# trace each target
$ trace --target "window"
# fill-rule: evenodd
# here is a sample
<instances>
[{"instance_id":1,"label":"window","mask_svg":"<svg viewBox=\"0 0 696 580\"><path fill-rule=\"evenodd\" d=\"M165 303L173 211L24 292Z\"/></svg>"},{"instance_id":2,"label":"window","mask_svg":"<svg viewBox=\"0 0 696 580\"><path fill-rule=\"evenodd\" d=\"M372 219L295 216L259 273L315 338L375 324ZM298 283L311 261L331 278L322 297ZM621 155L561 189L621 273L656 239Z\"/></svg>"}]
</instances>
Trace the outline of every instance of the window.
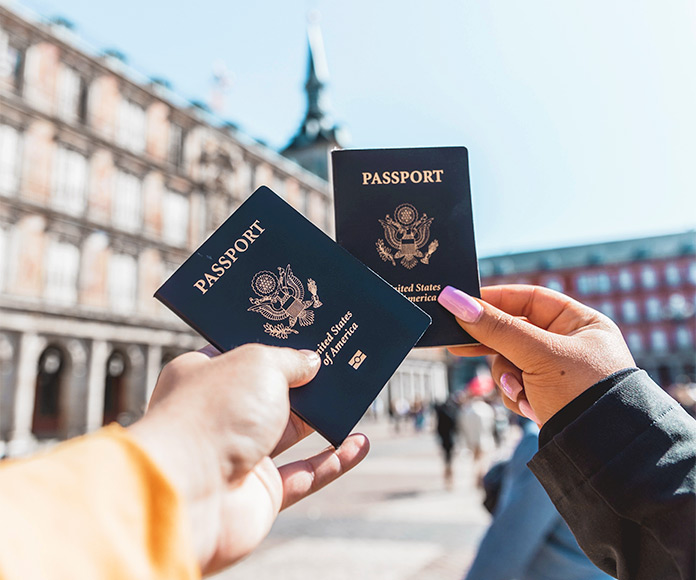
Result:
<instances>
[{"instance_id":1,"label":"window","mask_svg":"<svg viewBox=\"0 0 696 580\"><path fill-rule=\"evenodd\" d=\"M2 292L4 288L5 284L5 278L6 268L8 256L7 248L8 244L8 234L6 230L0 227L0 292Z\"/></svg>"},{"instance_id":2,"label":"window","mask_svg":"<svg viewBox=\"0 0 696 580\"><path fill-rule=\"evenodd\" d=\"M182 169L184 164L184 131L182 127L175 123L171 123L169 127L168 159L171 164L178 169Z\"/></svg>"},{"instance_id":3,"label":"window","mask_svg":"<svg viewBox=\"0 0 696 580\"><path fill-rule=\"evenodd\" d=\"M653 330L651 334L652 349L656 352L663 352L667 351L668 347L668 342L666 333L662 330Z\"/></svg>"},{"instance_id":4,"label":"window","mask_svg":"<svg viewBox=\"0 0 696 580\"><path fill-rule=\"evenodd\" d=\"M655 297L651 297L646 300L646 318L651 321L656 321L662 319L662 306L659 299Z\"/></svg>"},{"instance_id":5,"label":"window","mask_svg":"<svg viewBox=\"0 0 696 580\"><path fill-rule=\"evenodd\" d=\"M671 263L666 266L665 271L665 278L668 285L673 287L678 286L681 282L681 274L677 264Z\"/></svg>"},{"instance_id":6,"label":"window","mask_svg":"<svg viewBox=\"0 0 696 580\"><path fill-rule=\"evenodd\" d=\"M118 125L116 139L117 143L125 148L137 153L143 152L145 148L146 138L146 114L144 108L134 102L126 99L120 101L118 116Z\"/></svg>"},{"instance_id":7,"label":"window","mask_svg":"<svg viewBox=\"0 0 696 580\"><path fill-rule=\"evenodd\" d=\"M59 146L56 153L54 173L53 204L56 208L74 215L79 215L83 213L85 208L88 167L87 159L78 152Z\"/></svg>"},{"instance_id":8,"label":"window","mask_svg":"<svg viewBox=\"0 0 696 580\"><path fill-rule=\"evenodd\" d=\"M657 274L655 270L652 266L645 266L641 272L641 280L644 288L648 289L652 289L656 287L658 282Z\"/></svg>"},{"instance_id":9,"label":"window","mask_svg":"<svg viewBox=\"0 0 696 580\"><path fill-rule=\"evenodd\" d=\"M625 300L622 305L622 314L625 321L630 323L639 321L639 314L637 305L635 301L631 300Z\"/></svg>"},{"instance_id":10,"label":"window","mask_svg":"<svg viewBox=\"0 0 696 580\"><path fill-rule=\"evenodd\" d=\"M170 191L166 191L164 196L163 213L163 237L166 242L173 245L182 246L186 245L188 241L188 229L189 203L187 197L181 194Z\"/></svg>"},{"instance_id":11,"label":"window","mask_svg":"<svg viewBox=\"0 0 696 580\"><path fill-rule=\"evenodd\" d=\"M689 263L689 279L691 283L696 285L696 261Z\"/></svg>"},{"instance_id":12,"label":"window","mask_svg":"<svg viewBox=\"0 0 696 580\"><path fill-rule=\"evenodd\" d=\"M668 310L670 318L675 319L687 319L693 312L685 296L679 293L674 293L669 297L668 306Z\"/></svg>"},{"instance_id":13,"label":"window","mask_svg":"<svg viewBox=\"0 0 696 580\"><path fill-rule=\"evenodd\" d=\"M135 311L137 286L137 266L135 258L131 256L123 254L116 254L111 257L109 265L108 281L109 291L109 299L112 309L119 313L129 313Z\"/></svg>"},{"instance_id":14,"label":"window","mask_svg":"<svg viewBox=\"0 0 696 580\"><path fill-rule=\"evenodd\" d=\"M548 288L560 292L564 292L564 287L562 279L559 277L550 277L546 279L543 284Z\"/></svg>"},{"instance_id":15,"label":"window","mask_svg":"<svg viewBox=\"0 0 696 580\"><path fill-rule=\"evenodd\" d=\"M595 293L609 293L611 290L611 281L609 275L603 272L598 273L584 274L579 275L576 281L578 292L583 295Z\"/></svg>"},{"instance_id":16,"label":"window","mask_svg":"<svg viewBox=\"0 0 696 580\"><path fill-rule=\"evenodd\" d=\"M114 226L129 231L137 231L141 225L141 181L136 175L121 171L117 171L114 180L114 186L112 192L112 218Z\"/></svg>"},{"instance_id":17,"label":"window","mask_svg":"<svg viewBox=\"0 0 696 580\"><path fill-rule=\"evenodd\" d=\"M11 39L4 31L0 29L0 85L9 86L13 91L17 93L21 92L22 88L24 65L24 50Z\"/></svg>"},{"instance_id":18,"label":"window","mask_svg":"<svg viewBox=\"0 0 696 580\"><path fill-rule=\"evenodd\" d=\"M77 301L77 287L80 255L79 248L67 242L53 241L49 246L45 256L45 286L44 295L47 301L63 305L74 305Z\"/></svg>"},{"instance_id":19,"label":"window","mask_svg":"<svg viewBox=\"0 0 696 580\"><path fill-rule=\"evenodd\" d=\"M615 319L615 310L614 305L610 302L603 302L600 307L599 310L608 317L612 319Z\"/></svg>"},{"instance_id":20,"label":"window","mask_svg":"<svg viewBox=\"0 0 696 580\"><path fill-rule=\"evenodd\" d=\"M87 86L86 82L76 69L68 66L63 66L60 70L58 78L58 88L57 111L59 116L64 119L71 122L78 121L85 122L87 111Z\"/></svg>"},{"instance_id":21,"label":"window","mask_svg":"<svg viewBox=\"0 0 696 580\"><path fill-rule=\"evenodd\" d=\"M21 163L21 135L16 129L8 125L0 125L0 194L11 195L17 193L19 186Z\"/></svg>"},{"instance_id":22,"label":"window","mask_svg":"<svg viewBox=\"0 0 696 580\"><path fill-rule=\"evenodd\" d=\"M630 270L622 270L619 274L619 284L620 288L624 291L628 291L632 290L634 286L634 282L633 275Z\"/></svg>"},{"instance_id":23,"label":"window","mask_svg":"<svg viewBox=\"0 0 696 580\"><path fill-rule=\"evenodd\" d=\"M677 346L681 349L690 349L693 345L693 338L690 330L686 327L677 327L675 337Z\"/></svg>"},{"instance_id":24,"label":"window","mask_svg":"<svg viewBox=\"0 0 696 580\"><path fill-rule=\"evenodd\" d=\"M585 295L590 293L593 291L591 277L586 274L582 274L577 277L576 284L577 290L581 295Z\"/></svg>"},{"instance_id":25,"label":"window","mask_svg":"<svg viewBox=\"0 0 696 580\"><path fill-rule=\"evenodd\" d=\"M627 343L629 348L632 352L637 353L643 350L643 342L642 335L637 332L630 332L627 337Z\"/></svg>"}]
</instances>

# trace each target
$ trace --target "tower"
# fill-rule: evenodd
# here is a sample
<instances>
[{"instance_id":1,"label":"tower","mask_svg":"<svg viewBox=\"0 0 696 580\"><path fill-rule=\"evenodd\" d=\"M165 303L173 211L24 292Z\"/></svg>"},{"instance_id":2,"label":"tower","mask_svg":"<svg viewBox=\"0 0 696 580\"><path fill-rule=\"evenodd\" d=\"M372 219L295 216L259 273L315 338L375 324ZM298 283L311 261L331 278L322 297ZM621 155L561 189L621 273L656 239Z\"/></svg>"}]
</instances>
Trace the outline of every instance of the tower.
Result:
<instances>
[{"instance_id":1,"label":"tower","mask_svg":"<svg viewBox=\"0 0 696 580\"><path fill-rule=\"evenodd\" d=\"M315 12L308 19L308 66L305 87L307 106L305 117L298 130L284 150L281 153L324 179L328 179L328 163L329 153L333 148L342 146L342 130L328 114L328 99L325 92L328 79L328 71L322 36L318 23L318 18Z\"/></svg>"}]
</instances>

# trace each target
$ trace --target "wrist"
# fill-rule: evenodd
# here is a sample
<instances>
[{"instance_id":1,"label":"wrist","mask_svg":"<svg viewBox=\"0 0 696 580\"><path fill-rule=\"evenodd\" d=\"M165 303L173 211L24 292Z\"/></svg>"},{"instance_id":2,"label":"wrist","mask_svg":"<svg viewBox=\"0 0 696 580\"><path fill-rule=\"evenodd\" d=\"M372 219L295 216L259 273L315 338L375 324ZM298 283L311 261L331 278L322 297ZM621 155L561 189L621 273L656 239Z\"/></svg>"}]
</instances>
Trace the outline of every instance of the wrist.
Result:
<instances>
[{"instance_id":1,"label":"wrist","mask_svg":"<svg viewBox=\"0 0 696 580\"><path fill-rule=\"evenodd\" d=\"M195 550L202 568L210 557L214 540L221 525L219 519L221 499L225 484L217 453L212 445L205 441L204 435L190 426L184 418L172 418L173 414L161 413L153 411L128 428L130 435L158 467L183 500L189 529L197 531L194 536Z\"/></svg>"},{"instance_id":2,"label":"wrist","mask_svg":"<svg viewBox=\"0 0 696 580\"><path fill-rule=\"evenodd\" d=\"M604 378L585 390L559 410L543 424L539 437L539 448L543 447L557 435L589 409L605 394L612 388L628 376L640 370L638 368L632 367L615 372Z\"/></svg>"}]
</instances>

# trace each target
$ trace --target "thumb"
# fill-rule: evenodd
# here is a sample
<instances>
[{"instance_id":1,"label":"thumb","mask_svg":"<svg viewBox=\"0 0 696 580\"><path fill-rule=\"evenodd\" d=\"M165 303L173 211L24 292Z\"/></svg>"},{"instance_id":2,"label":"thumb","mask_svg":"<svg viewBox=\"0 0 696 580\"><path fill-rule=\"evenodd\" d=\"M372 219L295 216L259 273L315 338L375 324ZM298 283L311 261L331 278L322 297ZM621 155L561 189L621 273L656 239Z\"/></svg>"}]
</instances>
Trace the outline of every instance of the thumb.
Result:
<instances>
[{"instance_id":1,"label":"thumb","mask_svg":"<svg viewBox=\"0 0 696 580\"><path fill-rule=\"evenodd\" d=\"M472 297L458 289L448 286L438 296L439 303L457 317L457 321L463 329L479 342L499 353L523 371L527 370L532 362L538 359L540 354L549 353L552 349L552 342L555 335L536 326L521 318L513 316L479 299Z\"/></svg>"},{"instance_id":2,"label":"thumb","mask_svg":"<svg viewBox=\"0 0 696 580\"><path fill-rule=\"evenodd\" d=\"M242 362L255 367L274 369L284 375L289 387L295 387L304 385L314 378L321 366L321 359L315 351L302 349L296 350L292 348L271 346L258 344L247 344L232 350L211 360L220 364L234 364Z\"/></svg>"}]
</instances>

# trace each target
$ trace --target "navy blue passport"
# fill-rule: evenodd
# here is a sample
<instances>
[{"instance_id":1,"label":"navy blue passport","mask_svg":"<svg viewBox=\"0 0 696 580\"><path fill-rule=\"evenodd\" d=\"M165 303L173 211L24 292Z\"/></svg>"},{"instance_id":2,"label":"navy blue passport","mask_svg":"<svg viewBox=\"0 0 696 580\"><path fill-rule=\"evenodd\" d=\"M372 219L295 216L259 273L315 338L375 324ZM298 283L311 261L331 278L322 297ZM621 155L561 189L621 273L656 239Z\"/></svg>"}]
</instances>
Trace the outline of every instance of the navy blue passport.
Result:
<instances>
[{"instance_id":1,"label":"navy blue passport","mask_svg":"<svg viewBox=\"0 0 696 580\"><path fill-rule=\"evenodd\" d=\"M336 150L332 152L332 164L335 206L336 238L338 243L430 315L433 322L416 346L421 347L469 344L477 342L460 328L452 315L437 302L437 296L445 286L450 285L480 298L480 284L474 235L467 149L463 147L419 148L354 150Z\"/></svg>"},{"instance_id":2,"label":"navy blue passport","mask_svg":"<svg viewBox=\"0 0 696 580\"><path fill-rule=\"evenodd\" d=\"M155 293L156 297L219 350L227 351L247 342L314 350L322 357L322 368L308 385L289 391L292 410L335 446L339 447L431 322L428 316L342 248L267 187L259 187Z\"/></svg>"}]
</instances>

